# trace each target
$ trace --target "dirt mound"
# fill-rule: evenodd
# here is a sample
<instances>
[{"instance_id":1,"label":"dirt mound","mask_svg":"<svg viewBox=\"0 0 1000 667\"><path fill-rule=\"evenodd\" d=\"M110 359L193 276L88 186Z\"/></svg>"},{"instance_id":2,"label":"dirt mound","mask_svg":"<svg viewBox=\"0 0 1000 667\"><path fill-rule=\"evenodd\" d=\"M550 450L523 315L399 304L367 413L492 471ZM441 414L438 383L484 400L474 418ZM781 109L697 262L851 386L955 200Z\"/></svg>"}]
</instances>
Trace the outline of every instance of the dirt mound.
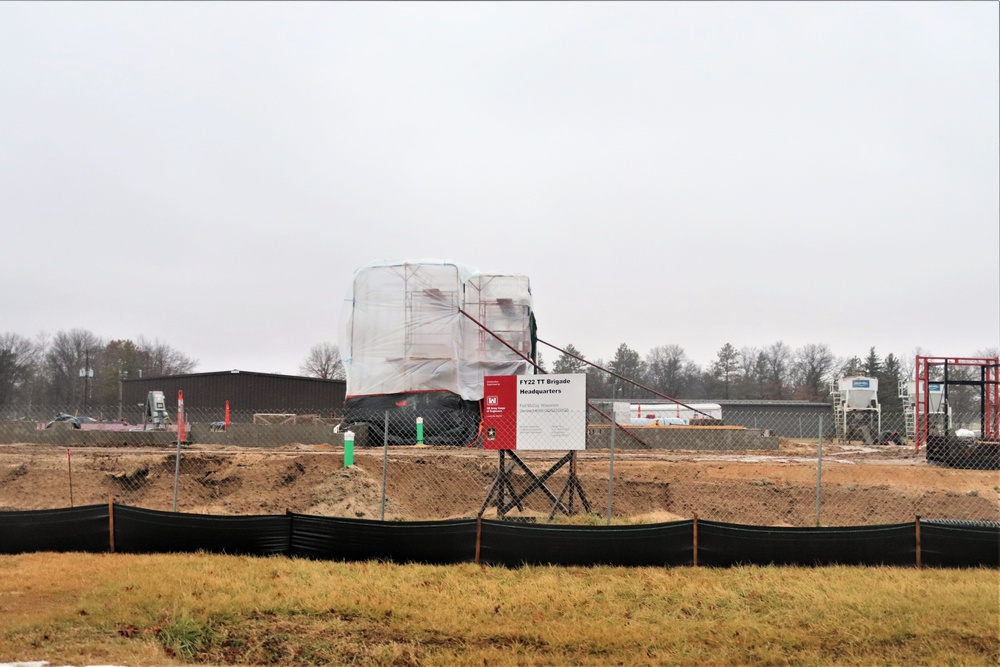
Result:
<instances>
[{"instance_id":1,"label":"dirt mound","mask_svg":"<svg viewBox=\"0 0 1000 667\"><path fill-rule=\"evenodd\" d=\"M353 467L344 469L342 454L327 447L303 445L273 450L233 447L185 448L181 456L178 483L178 510L191 513L243 515L297 513L367 519L424 520L475 517L483 507L498 474L497 453L471 449L398 447L388 450L357 450ZM774 452L688 452L632 451L616 453L611 497L613 517L645 522L699 518L745 524L807 526L816 524L817 463L815 443L786 440ZM913 517L1000 520L1000 481L995 472L950 469L929 465L908 448L824 445L821 523L828 525L859 525L913 521ZM109 502L109 497L122 504L169 511L173 506L175 455L163 449L74 449L69 461L65 449L35 445L0 445L0 507L9 510L47 509ZM608 504L610 466L607 452L582 452L577 458L578 479L595 521L604 516ZM567 490L568 465L544 481L553 497L535 489L508 515L540 519L551 515L554 497ZM518 467L511 468L505 501L527 490L534 481ZM539 474L558 460L558 454L521 455L528 467ZM486 506L484 516L497 516L495 507ZM582 509L582 497L575 497L574 511ZM386 499L381 497L384 464Z\"/></svg>"}]
</instances>

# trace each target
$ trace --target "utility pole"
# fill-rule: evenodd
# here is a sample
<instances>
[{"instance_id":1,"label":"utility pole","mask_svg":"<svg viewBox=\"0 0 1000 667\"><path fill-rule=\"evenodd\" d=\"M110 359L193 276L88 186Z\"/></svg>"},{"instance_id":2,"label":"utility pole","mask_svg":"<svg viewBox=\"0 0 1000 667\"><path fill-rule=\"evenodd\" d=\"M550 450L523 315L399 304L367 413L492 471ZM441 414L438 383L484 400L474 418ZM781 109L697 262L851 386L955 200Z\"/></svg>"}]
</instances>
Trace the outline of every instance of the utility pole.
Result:
<instances>
[{"instance_id":1,"label":"utility pole","mask_svg":"<svg viewBox=\"0 0 1000 667\"><path fill-rule=\"evenodd\" d=\"M89 364L89 348L85 352L85 367L79 371L79 376L84 378L84 394L83 399L84 411L85 413L89 411L90 386L90 378L93 377L93 370Z\"/></svg>"},{"instance_id":2,"label":"utility pole","mask_svg":"<svg viewBox=\"0 0 1000 667\"><path fill-rule=\"evenodd\" d=\"M120 370L119 375L119 394L118 417L118 422L121 423L122 419L123 395L123 380L128 378L128 370Z\"/></svg>"}]
</instances>

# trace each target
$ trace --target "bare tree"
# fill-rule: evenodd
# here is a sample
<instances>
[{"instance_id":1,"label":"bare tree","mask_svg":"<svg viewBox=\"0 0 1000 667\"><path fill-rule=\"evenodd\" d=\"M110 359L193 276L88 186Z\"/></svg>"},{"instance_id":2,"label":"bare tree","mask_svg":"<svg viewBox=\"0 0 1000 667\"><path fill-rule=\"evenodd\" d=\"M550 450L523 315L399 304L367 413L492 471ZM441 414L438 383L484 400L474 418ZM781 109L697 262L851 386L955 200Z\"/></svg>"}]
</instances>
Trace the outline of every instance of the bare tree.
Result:
<instances>
[{"instance_id":1,"label":"bare tree","mask_svg":"<svg viewBox=\"0 0 1000 667\"><path fill-rule=\"evenodd\" d=\"M104 346L103 340L88 330L78 328L67 331L60 331L55 334L45 354L45 368L49 383L49 397L55 405L64 406L87 403L85 391L89 384L87 377L81 377L80 372L93 367L99 352Z\"/></svg>"},{"instance_id":2,"label":"bare tree","mask_svg":"<svg viewBox=\"0 0 1000 667\"><path fill-rule=\"evenodd\" d=\"M178 375L192 372L197 365L197 361L189 357L157 338L152 341L140 336L135 343L142 365L142 371L144 375L151 376Z\"/></svg>"},{"instance_id":3,"label":"bare tree","mask_svg":"<svg viewBox=\"0 0 1000 667\"><path fill-rule=\"evenodd\" d=\"M700 371L697 366L687 358L683 348L675 344L654 347L647 355L645 363L647 383L653 388L671 397L680 397L687 394L694 384Z\"/></svg>"},{"instance_id":4,"label":"bare tree","mask_svg":"<svg viewBox=\"0 0 1000 667\"><path fill-rule=\"evenodd\" d=\"M37 356L37 349L34 343L28 339L18 334L9 332L0 335L0 406L10 404L25 397L21 396L31 383L36 372Z\"/></svg>"},{"instance_id":5,"label":"bare tree","mask_svg":"<svg viewBox=\"0 0 1000 667\"><path fill-rule=\"evenodd\" d=\"M831 380L835 365L835 357L827 344L807 344L795 351L793 362L793 369L794 383L796 387L796 397L807 400L818 401L825 400L828 394L827 383Z\"/></svg>"},{"instance_id":6,"label":"bare tree","mask_svg":"<svg viewBox=\"0 0 1000 667\"><path fill-rule=\"evenodd\" d=\"M613 393L612 384L615 379L604 371L599 369L607 368L606 362L599 358L591 362L600 368L596 368L587 364L584 371L587 375L587 398L608 398L613 397Z\"/></svg>"},{"instance_id":7,"label":"bare tree","mask_svg":"<svg viewBox=\"0 0 1000 667\"><path fill-rule=\"evenodd\" d=\"M344 380L346 376L338 346L330 343L320 343L313 346L300 366L300 371L303 375L325 379Z\"/></svg>"},{"instance_id":8,"label":"bare tree","mask_svg":"<svg viewBox=\"0 0 1000 667\"><path fill-rule=\"evenodd\" d=\"M791 351L784 342L779 341L766 347L761 353L761 357L764 362L766 373L764 384L764 399L785 399L788 392L787 387L790 378L791 364Z\"/></svg>"},{"instance_id":9,"label":"bare tree","mask_svg":"<svg viewBox=\"0 0 1000 667\"><path fill-rule=\"evenodd\" d=\"M745 399L761 399L761 388L763 368L762 354L757 347L745 346L739 350L737 361L738 393L738 398Z\"/></svg>"}]
</instances>

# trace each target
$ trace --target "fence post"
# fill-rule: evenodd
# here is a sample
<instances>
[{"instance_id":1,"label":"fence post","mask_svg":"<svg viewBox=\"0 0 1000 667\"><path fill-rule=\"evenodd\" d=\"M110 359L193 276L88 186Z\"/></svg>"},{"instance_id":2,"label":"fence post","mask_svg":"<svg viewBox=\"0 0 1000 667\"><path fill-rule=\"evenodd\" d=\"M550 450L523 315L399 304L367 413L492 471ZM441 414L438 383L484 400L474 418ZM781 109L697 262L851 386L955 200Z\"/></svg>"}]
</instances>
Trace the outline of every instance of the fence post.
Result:
<instances>
[{"instance_id":1,"label":"fence post","mask_svg":"<svg viewBox=\"0 0 1000 667\"><path fill-rule=\"evenodd\" d=\"M70 508L74 507L73 494L73 482L72 478L71 455L71 450L67 449L68 478L69 482Z\"/></svg>"},{"instance_id":2,"label":"fence post","mask_svg":"<svg viewBox=\"0 0 1000 667\"><path fill-rule=\"evenodd\" d=\"M921 525L920 516L917 514L915 521L916 556L916 566L918 569L922 569L922 556L921 533Z\"/></svg>"},{"instance_id":3,"label":"fence post","mask_svg":"<svg viewBox=\"0 0 1000 667\"><path fill-rule=\"evenodd\" d=\"M388 428L389 414L386 410L384 417L383 457L382 480L381 509L380 520L385 521L386 496L387 462L388 446Z\"/></svg>"},{"instance_id":4,"label":"fence post","mask_svg":"<svg viewBox=\"0 0 1000 667\"><path fill-rule=\"evenodd\" d=\"M115 553L115 539L114 516L114 507L113 496L109 494L108 500L109 516L109 523L110 553Z\"/></svg>"},{"instance_id":5,"label":"fence post","mask_svg":"<svg viewBox=\"0 0 1000 667\"><path fill-rule=\"evenodd\" d=\"M477 518L477 531L476 535L475 556L475 564L480 565L481 544L482 522L482 515L480 514Z\"/></svg>"},{"instance_id":6,"label":"fence post","mask_svg":"<svg viewBox=\"0 0 1000 667\"><path fill-rule=\"evenodd\" d=\"M609 479L608 488L607 511L607 518L606 525L610 525L612 513L613 479L614 479L614 450L616 425L614 413L614 406L612 406L611 415L609 451Z\"/></svg>"},{"instance_id":7,"label":"fence post","mask_svg":"<svg viewBox=\"0 0 1000 667\"><path fill-rule=\"evenodd\" d=\"M820 527L821 507L821 491L822 469L822 456L823 434L823 419L821 414L819 417L819 427L817 461L817 481L816 498L815 521L817 527Z\"/></svg>"},{"instance_id":8,"label":"fence post","mask_svg":"<svg viewBox=\"0 0 1000 667\"><path fill-rule=\"evenodd\" d=\"M697 513L693 513L693 542L692 565L696 567L698 566L698 517Z\"/></svg>"}]
</instances>

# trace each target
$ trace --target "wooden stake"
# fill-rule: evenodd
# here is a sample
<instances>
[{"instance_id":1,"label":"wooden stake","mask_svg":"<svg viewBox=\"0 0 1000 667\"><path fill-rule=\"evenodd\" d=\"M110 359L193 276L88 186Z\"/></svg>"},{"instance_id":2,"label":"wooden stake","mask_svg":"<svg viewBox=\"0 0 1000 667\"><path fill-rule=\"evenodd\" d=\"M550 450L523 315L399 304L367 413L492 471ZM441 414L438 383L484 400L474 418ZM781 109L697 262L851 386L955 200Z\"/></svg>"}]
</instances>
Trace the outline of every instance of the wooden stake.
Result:
<instances>
[{"instance_id":1,"label":"wooden stake","mask_svg":"<svg viewBox=\"0 0 1000 667\"><path fill-rule=\"evenodd\" d=\"M110 549L110 553L115 553L115 538L114 515L114 501L113 496L109 494L108 502L109 516L109 527Z\"/></svg>"},{"instance_id":2,"label":"wooden stake","mask_svg":"<svg viewBox=\"0 0 1000 667\"><path fill-rule=\"evenodd\" d=\"M73 482L72 477L71 454L71 450L67 448L67 453L68 475L69 482L70 504L71 508L74 507L73 496Z\"/></svg>"},{"instance_id":3,"label":"wooden stake","mask_svg":"<svg viewBox=\"0 0 1000 667\"><path fill-rule=\"evenodd\" d=\"M482 522L482 517L481 515L477 517L477 529L475 551L475 563L480 565L481 542Z\"/></svg>"},{"instance_id":4,"label":"wooden stake","mask_svg":"<svg viewBox=\"0 0 1000 667\"><path fill-rule=\"evenodd\" d=\"M693 513L693 554L692 563L696 568L698 565L698 518L697 513Z\"/></svg>"}]
</instances>

